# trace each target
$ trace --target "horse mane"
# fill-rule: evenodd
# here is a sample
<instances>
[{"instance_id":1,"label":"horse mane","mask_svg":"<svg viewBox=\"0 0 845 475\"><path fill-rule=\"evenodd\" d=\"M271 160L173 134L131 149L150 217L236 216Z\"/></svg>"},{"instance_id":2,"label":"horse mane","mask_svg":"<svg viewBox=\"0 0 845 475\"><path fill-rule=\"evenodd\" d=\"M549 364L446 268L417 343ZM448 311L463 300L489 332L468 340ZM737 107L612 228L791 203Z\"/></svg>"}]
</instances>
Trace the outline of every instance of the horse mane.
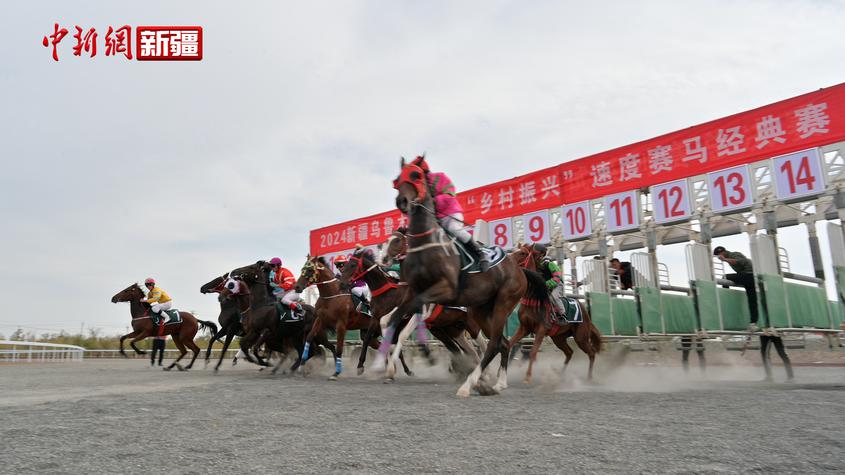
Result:
<instances>
[{"instance_id":1,"label":"horse mane","mask_svg":"<svg viewBox=\"0 0 845 475\"><path fill-rule=\"evenodd\" d=\"M330 267L329 266L324 256L320 256L315 259L319 262L319 263L326 267Z\"/></svg>"}]
</instances>

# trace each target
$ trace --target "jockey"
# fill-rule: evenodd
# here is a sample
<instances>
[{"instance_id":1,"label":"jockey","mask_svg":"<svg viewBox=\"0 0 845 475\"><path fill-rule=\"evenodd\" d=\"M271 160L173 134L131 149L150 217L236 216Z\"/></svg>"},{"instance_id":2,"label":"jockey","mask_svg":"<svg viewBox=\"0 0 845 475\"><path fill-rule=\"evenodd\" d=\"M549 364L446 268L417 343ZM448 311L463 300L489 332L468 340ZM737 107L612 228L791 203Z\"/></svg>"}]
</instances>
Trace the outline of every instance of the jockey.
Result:
<instances>
[{"instance_id":1,"label":"jockey","mask_svg":"<svg viewBox=\"0 0 845 475\"><path fill-rule=\"evenodd\" d=\"M142 299L141 302L150 304L152 312L158 314L162 319L161 324L167 324L171 318L165 311L170 309L172 305L172 300L168 294L157 286L155 281L152 277L145 280L145 285L149 291L145 299Z\"/></svg>"},{"instance_id":2,"label":"jockey","mask_svg":"<svg viewBox=\"0 0 845 475\"><path fill-rule=\"evenodd\" d=\"M290 271L282 266L282 262L280 258L274 257L269 262L271 269L269 273L269 284L272 289L273 295L285 305L296 312L297 315L302 316L303 310L301 303L299 301L300 295L294 291L296 279Z\"/></svg>"},{"instance_id":3,"label":"jockey","mask_svg":"<svg viewBox=\"0 0 845 475\"><path fill-rule=\"evenodd\" d=\"M427 182L430 186L435 206L436 217L440 224L448 233L464 244L466 248L479 262L481 272L485 272L489 269L490 263L483 251L483 247L474 240L472 235L464 228L463 210L456 197L455 187L451 180L444 172L431 172L424 155L415 158L411 163L422 169L425 173Z\"/></svg>"},{"instance_id":4,"label":"jockey","mask_svg":"<svg viewBox=\"0 0 845 475\"><path fill-rule=\"evenodd\" d=\"M533 249L544 257L538 270L545 280L546 286L549 291L551 299L557 313L562 315L564 307L564 289L561 270L557 263L547 255L547 246L540 244L534 244Z\"/></svg>"},{"instance_id":5,"label":"jockey","mask_svg":"<svg viewBox=\"0 0 845 475\"><path fill-rule=\"evenodd\" d=\"M370 295L369 287L363 277L351 283L351 293L360 299L364 304L365 308L369 307ZM345 255L340 255L334 259L335 267L339 270L335 277L339 279L345 265L348 261L348 257ZM356 248L364 247L359 244Z\"/></svg>"}]
</instances>

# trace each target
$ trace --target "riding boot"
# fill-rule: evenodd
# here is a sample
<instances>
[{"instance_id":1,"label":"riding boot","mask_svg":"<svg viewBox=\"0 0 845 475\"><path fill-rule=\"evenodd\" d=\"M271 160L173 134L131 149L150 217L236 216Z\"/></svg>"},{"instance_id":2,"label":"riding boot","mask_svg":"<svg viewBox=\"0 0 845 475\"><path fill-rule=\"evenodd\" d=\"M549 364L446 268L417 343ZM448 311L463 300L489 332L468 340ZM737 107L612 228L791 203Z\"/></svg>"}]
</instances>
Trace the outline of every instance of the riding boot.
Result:
<instances>
[{"instance_id":1,"label":"riding boot","mask_svg":"<svg viewBox=\"0 0 845 475\"><path fill-rule=\"evenodd\" d=\"M481 244L474 240L470 240L466 246L478 261L479 265L479 268L482 273L486 272L490 267L490 262L485 252L483 252L484 248Z\"/></svg>"}]
</instances>

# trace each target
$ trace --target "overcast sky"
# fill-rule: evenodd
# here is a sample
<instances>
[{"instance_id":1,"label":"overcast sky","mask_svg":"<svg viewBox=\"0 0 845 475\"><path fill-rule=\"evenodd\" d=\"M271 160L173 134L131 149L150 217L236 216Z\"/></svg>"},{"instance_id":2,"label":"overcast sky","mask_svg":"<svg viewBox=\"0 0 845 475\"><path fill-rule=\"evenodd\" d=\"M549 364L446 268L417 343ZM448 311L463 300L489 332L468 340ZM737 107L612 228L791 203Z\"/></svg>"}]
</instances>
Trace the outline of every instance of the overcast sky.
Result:
<instances>
[{"instance_id":1,"label":"overcast sky","mask_svg":"<svg viewBox=\"0 0 845 475\"><path fill-rule=\"evenodd\" d=\"M841 27L845 22L845 6L840 2L596 2L504 1L359 1L323 2L21 2L7 5L0 21L1 144L0 207L5 225L0 233L0 333L8 337L18 325L33 333L94 327L116 334L129 326L128 306L109 303L113 293L153 275L181 309L196 310L203 319L217 319L216 298L199 294L199 285L233 268L278 255L297 275L307 252L309 229L391 209L398 156L427 151L432 166L449 173L460 190L474 187L644 139L845 81ZM202 62L139 62L104 56L103 38L109 25L201 25L205 31ZM96 58L72 56L74 25L97 28L100 42ZM58 64L40 41L57 23L71 31L60 45ZM810 273L804 236L795 229L792 270ZM670 251L663 260L679 259L680 252ZM672 280L687 279L682 270Z\"/></svg>"}]
</instances>

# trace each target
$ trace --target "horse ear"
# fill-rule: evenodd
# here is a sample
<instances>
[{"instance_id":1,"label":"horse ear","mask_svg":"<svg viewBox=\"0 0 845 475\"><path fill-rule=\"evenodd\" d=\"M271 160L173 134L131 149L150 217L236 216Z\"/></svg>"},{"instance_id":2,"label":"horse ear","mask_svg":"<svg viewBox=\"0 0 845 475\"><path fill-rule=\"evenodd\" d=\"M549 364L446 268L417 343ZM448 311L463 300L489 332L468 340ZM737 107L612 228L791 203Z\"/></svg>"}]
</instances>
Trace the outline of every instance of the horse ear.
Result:
<instances>
[{"instance_id":1,"label":"horse ear","mask_svg":"<svg viewBox=\"0 0 845 475\"><path fill-rule=\"evenodd\" d=\"M404 157L400 157L400 168L404 168L405 164L405 160Z\"/></svg>"}]
</instances>

